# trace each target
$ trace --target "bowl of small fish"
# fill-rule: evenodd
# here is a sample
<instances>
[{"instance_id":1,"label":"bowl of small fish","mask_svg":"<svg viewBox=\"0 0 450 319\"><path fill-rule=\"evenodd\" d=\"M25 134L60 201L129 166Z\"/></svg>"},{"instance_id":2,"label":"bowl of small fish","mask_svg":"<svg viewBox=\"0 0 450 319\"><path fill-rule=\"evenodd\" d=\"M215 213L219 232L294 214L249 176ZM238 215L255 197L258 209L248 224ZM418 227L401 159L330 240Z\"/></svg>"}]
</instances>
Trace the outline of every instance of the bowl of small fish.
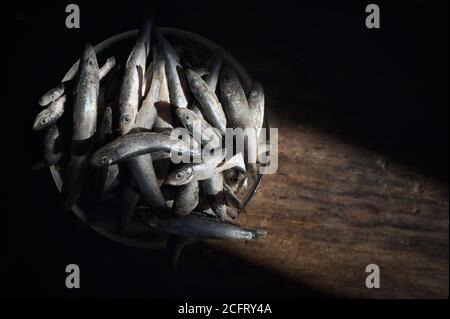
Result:
<instances>
[{"instance_id":1,"label":"bowl of small fish","mask_svg":"<svg viewBox=\"0 0 450 319\"><path fill-rule=\"evenodd\" d=\"M94 46L86 44L82 50L80 58L69 70L61 82L40 97L39 104L42 108L36 117L33 128L43 134L44 166L49 168L61 196L63 209L72 211L90 227L108 238L130 246L153 249L164 249L173 238L194 239L250 240L264 238L266 234L265 230L252 229L251 225L238 225L239 217L257 190L262 177L262 154L267 155L270 151L267 120L264 115L264 93L261 83L253 81L242 65L229 53L213 42L197 34L179 29L156 27L147 19L140 29L120 33Z\"/></svg>"}]
</instances>

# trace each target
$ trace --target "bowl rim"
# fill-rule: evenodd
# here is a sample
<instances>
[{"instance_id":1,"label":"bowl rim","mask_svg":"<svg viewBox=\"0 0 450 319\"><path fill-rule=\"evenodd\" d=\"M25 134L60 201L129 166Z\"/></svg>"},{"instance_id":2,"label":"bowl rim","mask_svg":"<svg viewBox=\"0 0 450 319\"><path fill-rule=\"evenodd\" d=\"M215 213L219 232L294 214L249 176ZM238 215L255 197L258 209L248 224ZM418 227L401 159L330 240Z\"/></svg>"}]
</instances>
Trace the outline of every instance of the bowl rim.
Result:
<instances>
[{"instance_id":1,"label":"bowl rim","mask_svg":"<svg viewBox=\"0 0 450 319\"><path fill-rule=\"evenodd\" d=\"M175 37L184 38L198 43L213 52L219 50L222 52L224 60L235 69L238 74L245 89L250 90L253 82L250 76L244 67L230 53L214 42L196 33L175 28L162 27L158 27L158 31L164 35L170 37ZM131 247L149 249L163 249L167 246L165 242L150 242L131 238L110 231L89 222L85 213L76 203L71 209L82 222L100 234L109 239ZM93 47L97 54L105 50L113 44L136 37L139 31L138 29L135 29L119 33L104 40ZM246 207L258 190L261 182L263 174L258 174L252 186L253 188L245 194L243 206ZM50 166L50 171L55 184L59 192L61 192L62 186L62 178L60 173L55 166ZM63 83L74 78L78 69L79 61L78 59L65 75L62 80ZM266 113L264 116L264 126L267 131L269 128Z\"/></svg>"}]
</instances>

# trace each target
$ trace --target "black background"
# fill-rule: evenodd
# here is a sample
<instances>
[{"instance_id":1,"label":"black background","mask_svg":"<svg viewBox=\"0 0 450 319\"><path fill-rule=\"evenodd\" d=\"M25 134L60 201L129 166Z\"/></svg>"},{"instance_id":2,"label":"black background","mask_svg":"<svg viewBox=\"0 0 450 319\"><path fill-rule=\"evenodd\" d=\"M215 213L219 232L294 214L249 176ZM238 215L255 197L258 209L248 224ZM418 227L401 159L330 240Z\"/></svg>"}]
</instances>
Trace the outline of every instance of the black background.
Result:
<instances>
[{"instance_id":1,"label":"black background","mask_svg":"<svg viewBox=\"0 0 450 319\"><path fill-rule=\"evenodd\" d=\"M78 57L85 42L95 44L114 34L139 27L145 10L150 4L157 25L174 27L198 33L218 43L240 60L254 78L262 81L267 95L289 104L302 102L302 118L278 110L282 116L290 116L293 122L305 121L358 145L383 151L426 174L448 182L448 1L377 1L381 9L381 30L368 30L364 26L366 1L326 2L225 2L214 4L168 1L161 3L126 1L77 1L81 10L81 29L65 29L66 2L21 2L2 4L2 89L1 93L2 145L2 194L1 223L5 246L0 256L1 278L0 295L8 297L333 297L326 292L313 289L256 266L235 256L199 245L188 248L178 269L169 273L164 267L164 253L129 248L110 241L82 226L72 214L63 214L58 208L58 194L48 171L30 172L29 168L40 160L40 135L31 131L31 124L38 111L37 100L42 93L54 86ZM76 262L82 269L82 289L69 291L64 287L65 265ZM268 73L263 66L285 59L292 61L291 67ZM222 260L232 261L232 267L224 268Z\"/></svg>"}]
</instances>

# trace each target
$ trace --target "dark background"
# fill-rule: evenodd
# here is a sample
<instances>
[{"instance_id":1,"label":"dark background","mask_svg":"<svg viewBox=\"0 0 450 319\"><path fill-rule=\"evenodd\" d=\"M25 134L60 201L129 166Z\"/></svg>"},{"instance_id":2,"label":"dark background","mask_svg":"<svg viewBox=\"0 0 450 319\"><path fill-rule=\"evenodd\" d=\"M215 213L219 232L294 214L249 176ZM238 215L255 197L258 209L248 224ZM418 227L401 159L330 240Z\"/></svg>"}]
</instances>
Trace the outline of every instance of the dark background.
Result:
<instances>
[{"instance_id":1,"label":"dark background","mask_svg":"<svg viewBox=\"0 0 450 319\"><path fill-rule=\"evenodd\" d=\"M245 2L213 4L165 1L151 4L157 25L174 27L195 32L218 43L240 60L254 78L262 81L267 95L285 103L302 102L303 120L363 147L382 151L432 177L448 183L448 1L375 1L381 7L381 30L365 29L365 6L371 2L280 2ZM212 250L206 245L198 244L187 249L178 270L169 272L164 267L164 253L129 248L110 241L81 225L72 214L63 214L58 208L58 194L48 171L30 172L29 168L40 160L40 135L31 131L31 124L38 111L37 100L42 93L54 86L78 57L85 42L95 44L114 34L139 27L148 2L120 1L77 1L81 10L81 29L65 29L65 2L18 2L2 6L2 82L1 89L2 149L2 232L5 245L0 258L1 276L0 295L7 297L303 297L333 297L328 294L297 283L227 253ZM82 269L82 290L68 291L64 285L64 267L70 263L77 263ZM280 59L293 61L291 67L265 73L265 65L271 65ZM279 115L292 117L293 122L301 120L281 109Z\"/></svg>"}]
</instances>

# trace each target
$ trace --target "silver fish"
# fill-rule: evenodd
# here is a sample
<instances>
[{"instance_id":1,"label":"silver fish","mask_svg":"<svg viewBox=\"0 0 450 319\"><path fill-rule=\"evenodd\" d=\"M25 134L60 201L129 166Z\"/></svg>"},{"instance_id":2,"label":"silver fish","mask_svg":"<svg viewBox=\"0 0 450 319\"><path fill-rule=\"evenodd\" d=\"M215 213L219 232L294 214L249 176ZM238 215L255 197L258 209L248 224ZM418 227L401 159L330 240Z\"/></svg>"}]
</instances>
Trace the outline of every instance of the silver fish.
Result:
<instances>
[{"instance_id":1,"label":"silver fish","mask_svg":"<svg viewBox=\"0 0 450 319\"><path fill-rule=\"evenodd\" d=\"M114 57L109 57L106 61L104 65L100 68L99 73L100 80L101 79L103 79L111 70L115 65L116 62Z\"/></svg>"},{"instance_id":2,"label":"silver fish","mask_svg":"<svg viewBox=\"0 0 450 319\"><path fill-rule=\"evenodd\" d=\"M192 137L205 146L205 145L209 144L213 150L214 149L222 145L222 135L218 130L214 128L205 120L201 114L200 115L189 109L185 108L175 110L177 115L184 127L188 130Z\"/></svg>"},{"instance_id":3,"label":"silver fish","mask_svg":"<svg viewBox=\"0 0 450 319\"><path fill-rule=\"evenodd\" d=\"M37 115L35 120L33 124L33 130L38 131L43 129L55 123L62 115L64 111L64 106L66 102L66 97L63 95L51 103L48 107L43 110Z\"/></svg>"},{"instance_id":4,"label":"silver fish","mask_svg":"<svg viewBox=\"0 0 450 319\"><path fill-rule=\"evenodd\" d=\"M41 130L49 126L54 123L63 115L65 109L66 101L67 103L66 95L64 95L64 84L61 83L62 87L62 90L57 87L49 91L50 92L54 91L54 93L47 93L40 99L45 99L45 101L48 101L56 96L58 96L48 107L43 110L37 115L33 125L33 129L37 131ZM113 68L107 65L112 63L111 59L115 62L115 58L109 58L103 67L103 76L100 76L100 80ZM61 95L58 94L61 93Z\"/></svg>"},{"instance_id":5,"label":"silver fish","mask_svg":"<svg viewBox=\"0 0 450 319\"><path fill-rule=\"evenodd\" d=\"M44 162L47 166L51 166L57 164L61 158L62 154L62 146L61 135L57 125L53 123L49 128L45 136L44 141Z\"/></svg>"},{"instance_id":6,"label":"silver fish","mask_svg":"<svg viewBox=\"0 0 450 319\"><path fill-rule=\"evenodd\" d=\"M217 97L215 93L211 90L207 84L197 73L190 69L186 69L185 73L191 90L198 102L203 116L212 126L219 129L222 134L225 134L227 124L225 114L223 110L222 106Z\"/></svg>"},{"instance_id":7,"label":"silver fish","mask_svg":"<svg viewBox=\"0 0 450 319\"><path fill-rule=\"evenodd\" d=\"M248 97L248 104L250 113L253 120L253 124L257 132L257 137L259 137L263 125L264 117L264 107L265 101L263 88L260 82L254 82L253 87Z\"/></svg>"},{"instance_id":8,"label":"silver fish","mask_svg":"<svg viewBox=\"0 0 450 319\"><path fill-rule=\"evenodd\" d=\"M265 238L267 234L265 230L253 230L247 229L225 222L218 221L212 218L206 217L194 213L182 218L160 218L155 215L147 216L147 222L150 226L167 231L168 233L180 236L207 239L227 239L248 240Z\"/></svg>"},{"instance_id":9,"label":"silver fish","mask_svg":"<svg viewBox=\"0 0 450 319\"><path fill-rule=\"evenodd\" d=\"M190 146L186 144L182 141L177 139L173 139L169 136L164 134L152 132L142 132L138 133L131 133L120 137L109 143L98 150L91 156L91 165L95 167L100 167L117 163L117 162L136 156L159 151L163 151L168 152L175 151L190 155L198 155L196 150L191 150Z\"/></svg>"},{"instance_id":10,"label":"silver fish","mask_svg":"<svg viewBox=\"0 0 450 319\"><path fill-rule=\"evenodd\" d=\"M91 45L87 44L84 51L83 56L80 61L78 74L79 76L75 90L73 122L72 145L71 155L62 191L64 198L65 207L70 208L78 199L86 180L88 169L87 162L93 142L93 137L96 130L97 114L97 102L99 91L99 69L94 49Z\"/></svg>"},{"instance_id":11,"label":"silver fish","mask_svg":"<svg viewBox=\"0 0 450 319\"><path fill-rule=\"evenodd\" d=\"M152 158L150 154L147 154L131 158L126 161L126 165L130 173L131 177L140 193L141 193L146 201L147 205L155 211L165 212L169 211L159 186L152 163Z\"/></svg>"},{"instance_id":12,"label":"silver fish","mask_svg":"<svg viewBox=\"0 0 450 319\"><path fill-rule=\"evenodd\" d=\"M222 54L221 50L217 50L210 63L207 71L206 80L205 80L209 88L214 92L216 91L217 84L218 82L219 74L222 63ZM202 117L204 117L203 116L198 106L198 102L196 100L193 106L192 105L192 110L198 115ZM200 74L202 78L204 77ZM198 73L196 70L195 71Z\"/></svg>"},{"instance_id":13,"label":"silver fish","mask_svg":"<svg viewBox=\"0 0 450 319\"><path fill-rule=\"evenodd\" d=\"M182 66L181 66L179 57L169 42L157 31L156 35L162 52L165 60L165 68L169 90L170 98L170 103L176 108L184 108L188 106L187 85Z\"/></svg>"},{"instance_id":14,"label":"silver fish","mask_svg":"<svg viewBox=\"0 0 450 319\"><path fill-rule=\"evenodd\" d=\"M160 132L167 130L173 130L172 121L172 111L170 101L170 97L168 85L167 78L165 70L163 71L160 90L157 103L155 105L157 112L157 117L155 121L154 128L155 131Z\"/></svg>"},{"instance_id":15,"label":"silver fish","mask_svg":"<svg viewBox=\"0 0 450 319\"><path fill-rule=\"evenodd\" d=\"M147 20L139 33L134 47L128 58L126 65L122 83L119 94L119 102L118 100L120 115L119 123L120 133L123 135L128 133L135 125L135 119L138 111L138 107L143 94L142 90L147 58L150 48L150 38L152 26L151 21Z\"/></svg>"},{"instance_id":16,"label":"silver fish","mask_svg":"<svg viewBox=\"0 0 450 319\"><path fill-rule=\"evenodd\" d=\"M155 122L157 115L157 111L155 105L158 100L164 74L165 63L163 58L159 50L156 46L153 46L153 73L149 91L146 97L143 102L141 107L136 117L136 126L138 127L145 128L151 130Z\"/></svg>"},{"instance_id":17,"label":"silver fish","mask_svg":"<svg viewBox=\"0 0 450 319\"><path fill-rule=\"evenodd\" d=\"M173 212L175 216L185 216L191 213L197 206L199 202L199 187L198 182L194 180L182 186L178 187L177 191L172 208L172 212Z\"/></svg>"},{"instance_id":18,"label":"silver fish","mask_svg":"<svg viewBox=\"0 0 450 319\"><path fill-rule=\"evenodd\" d=\"M95 192L100 199L105 192L106 192L117 177L119 172L119 169L117 165L111 165L106 167L103 167L96 171L96 178L95 185L96 183ZM112 133L112 111L111 107L106 107L103 114L99 129L97 132L97 137L96 144L98 147L103 145Z\"/></svg>"},{"instance_id":19,"label":"silver fish","mask_svg":"<svg viewBox=\"0 0 450 319\"><path fill-rule=\"evenodd\" d=\"M228 220L226 201L225 195L223 191L223 183L224 185L223 177L221 173L215 173L212 177L208 179L201 182L203 190L207 197L211 208L219 219L224 220Z\"/></svg>"},{"instance_id":20,"label":"silver fish","mask_svg":"<svg viewBox=\"0 0 450 319\"><path fill-rule=\"evenodd\" d=\"M217 170L216 168L225 157L226 155L225 151L220 152L216 152L213 156L203 159L202 163L196 164L185 164L175 170L168 176L166 180L166 184L176 186L184 185L194 180L198 181L208 179L212 177Z\"/></svg>"},{"instance_id":21,"label":"silver fish","mask_svg":"<svg viewBox=\"0 0 450 319\"><path fill-rule=\"evenodd\" d=\"M60 82L56 87L51 89L44 94L39 100L39 102L38 102L40 106L47 106L51 103L59 98L64 94L65 88L64 84Z\"/></svg>"},{"instance_id":22,"label":"silver fish","mask_svg":"<svg viewBox=\"0 0 450 319\"><path fill-rule=\"evenodd\" d=\"M113 122L112 113L112 108L108 106L108 107L105 108L97 135L97 145L102 146L105 142L107 138L107 136L112 134L112 120Z\"/></svg>"},{"instance_id":23,"label":"silver fish","mask_svg":"<svg viewBox=\"0 0 450 319\"><path fill-rule=\"evenodd\" d=\"M236 72L228 66L224 66L220 75L220 89L222 101L222 104L226 114L229 126L233 128L237 128L239 127L244 129L252 126L247 99L239 78Z\"/></svg>"}]
</instances>

